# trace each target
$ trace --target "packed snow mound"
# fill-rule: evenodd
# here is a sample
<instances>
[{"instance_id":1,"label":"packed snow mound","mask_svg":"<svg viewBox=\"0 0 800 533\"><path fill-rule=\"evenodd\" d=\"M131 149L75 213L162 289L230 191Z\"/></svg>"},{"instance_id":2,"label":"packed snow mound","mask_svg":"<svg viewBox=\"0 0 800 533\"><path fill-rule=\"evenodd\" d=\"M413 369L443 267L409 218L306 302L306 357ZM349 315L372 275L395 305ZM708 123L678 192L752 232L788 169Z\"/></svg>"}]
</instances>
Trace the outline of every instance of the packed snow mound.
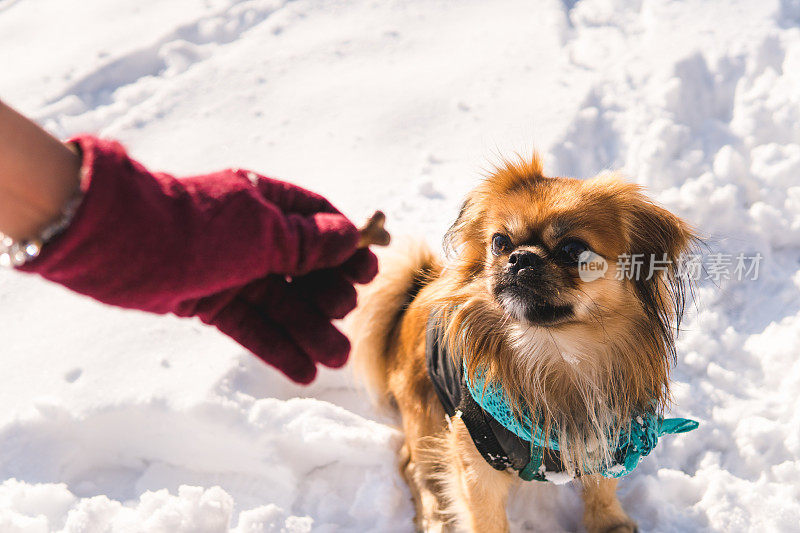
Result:
<instances>
[{"instance_id":1,"label":"packed snow mound","mask_svg":"<svg viewBox=\"0 0 800 533\"><path fill-rule=\"evenodd\" d=\"M712 253L735 264L737 254L762 257L756 279L720 275L700 282L679 339L672 414L700 420L699 430L663 441L620 486L621 502L644 531L800 531L800 189L800 4L795 0L735 0L719 4L698 1L618 0L330 2L322 0L88 1L80 2L0 0L0 88L0 96L64 138L84 130L120 139L148 166L185 174L232 166L249 167L320 191L355 219L381 208L388 213L390 230L438 242L467 192L500 157L540 150L548 174L588 177L606 169L619 170L700 231ZM307 389L293 385L230 341L196 322L113 309L15 272L0 272L0 402L0 530L27 532L412 531L410 495L398 473L394 455L401 438L392 421L375 411L347 372L325 372ZM515 491L508 506L513 531L579 531L582 505L576 487L526 484Z\"/></svg>"}]
</instances>

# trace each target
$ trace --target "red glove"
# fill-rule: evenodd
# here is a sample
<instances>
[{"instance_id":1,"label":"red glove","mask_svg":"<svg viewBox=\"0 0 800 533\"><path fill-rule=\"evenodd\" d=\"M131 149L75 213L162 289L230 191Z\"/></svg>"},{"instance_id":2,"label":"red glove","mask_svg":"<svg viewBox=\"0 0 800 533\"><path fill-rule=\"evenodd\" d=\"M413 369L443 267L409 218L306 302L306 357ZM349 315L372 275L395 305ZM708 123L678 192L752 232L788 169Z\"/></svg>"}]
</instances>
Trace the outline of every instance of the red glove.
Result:
<instances>
[{"instance_id":1,"label":"red glove","mask_svg":"<svg viewBox=\"0 0 800 533\"><path fill-rule=\"evenodd\" d=\"M356 296L353 284L369 282L377 273L377 259L367 249L357 250L358 229L323 197L298 187L242 170L229 170L181 179L162 173L152 173L128 157L120 144L87 136L75 139L83 153L82 182L83 200L69 228L44 247L40 256L20 267L108 304L147 311L197 317L226 334L297 382L310 383L316 374L316 362L335 368L345 364L350 347L347 338L331 324L331 319L341 318L355 307Z\"/></svg>"}]
</instances>

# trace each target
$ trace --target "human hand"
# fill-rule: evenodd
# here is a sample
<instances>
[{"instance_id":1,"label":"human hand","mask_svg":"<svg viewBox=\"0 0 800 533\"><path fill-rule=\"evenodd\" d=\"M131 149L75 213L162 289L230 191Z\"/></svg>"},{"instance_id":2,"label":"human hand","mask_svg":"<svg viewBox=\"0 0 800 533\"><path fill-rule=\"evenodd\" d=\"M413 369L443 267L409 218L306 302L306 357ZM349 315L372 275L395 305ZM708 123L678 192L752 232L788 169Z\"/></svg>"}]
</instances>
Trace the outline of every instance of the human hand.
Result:
<instances>
[{"instance_id":1,"label":"human hand","mask_svg":"<svg viewBox=\"0 0 800 533\"><path fill-rule=\"evenodd\" d=\"M333 367L344 365L349 351L349 340L331 324L331 320L342 317L355 307L355 283L367 283L377 272L377 260L368 249L357 249L360 236L356 227L323 197L295 186L240 169L181 179L162 173L152 173L128 157L120 144L83 136L77 140L84 157L81 186L85 197L68 230L42 250L41 256L21 267L106 303L150 312L195 316L216 327L297 382L307 383L314 379L317 363Z\"/></svg>"}]
</instances>

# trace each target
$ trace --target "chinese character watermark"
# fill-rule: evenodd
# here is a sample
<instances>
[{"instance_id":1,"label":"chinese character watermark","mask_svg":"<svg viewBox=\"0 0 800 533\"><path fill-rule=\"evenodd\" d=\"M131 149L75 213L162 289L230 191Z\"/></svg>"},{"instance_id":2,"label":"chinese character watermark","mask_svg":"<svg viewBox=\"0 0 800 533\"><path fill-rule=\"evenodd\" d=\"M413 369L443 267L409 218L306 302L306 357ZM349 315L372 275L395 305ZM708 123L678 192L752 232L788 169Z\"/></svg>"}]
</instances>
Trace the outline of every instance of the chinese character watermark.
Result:
<instances>
[{"instance_id":1,"label":"chinese character watermark","mask_svg":"<svg viewBox=\"0 0 800 533\"><path fill-rule=\"evenodd\" d=\"M698 254L682 254L675 263L665 254L660 257L643 254L621 254L616 259L616 270L612 276L617 280L650 280L673 269L675 275L693 281L709 280L716 283L728 280L758 280L763 255L759 253L749 254L742 253L736 254L714 253L706 256ZM604 277L609 269L609 263L604 257L587 250L581 254L578 263L578 269L581 280L587 282Z\"/></svg>"}]
</instances>

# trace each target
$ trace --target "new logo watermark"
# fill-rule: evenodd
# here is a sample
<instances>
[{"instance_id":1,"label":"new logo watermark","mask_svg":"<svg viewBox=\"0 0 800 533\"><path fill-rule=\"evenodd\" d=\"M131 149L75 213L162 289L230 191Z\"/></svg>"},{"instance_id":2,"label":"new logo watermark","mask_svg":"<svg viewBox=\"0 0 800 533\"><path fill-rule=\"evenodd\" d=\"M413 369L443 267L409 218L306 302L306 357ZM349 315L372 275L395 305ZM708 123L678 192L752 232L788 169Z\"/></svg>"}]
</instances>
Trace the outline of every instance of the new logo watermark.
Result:
<instances>
[{"instance_id":1,"label":"new logo watermark","mask_svg":"<svg viewBox=\"0 0 800 533\"><path fill-rule=\"evenodd\" d=\"M595 253L590 250L586 250L579 255L578 260L578 270L580 279L585 282L589 282L594 281L604 276L607 271L609 266L607 261L601 256Z\"/></svg>"}]
</instances>

